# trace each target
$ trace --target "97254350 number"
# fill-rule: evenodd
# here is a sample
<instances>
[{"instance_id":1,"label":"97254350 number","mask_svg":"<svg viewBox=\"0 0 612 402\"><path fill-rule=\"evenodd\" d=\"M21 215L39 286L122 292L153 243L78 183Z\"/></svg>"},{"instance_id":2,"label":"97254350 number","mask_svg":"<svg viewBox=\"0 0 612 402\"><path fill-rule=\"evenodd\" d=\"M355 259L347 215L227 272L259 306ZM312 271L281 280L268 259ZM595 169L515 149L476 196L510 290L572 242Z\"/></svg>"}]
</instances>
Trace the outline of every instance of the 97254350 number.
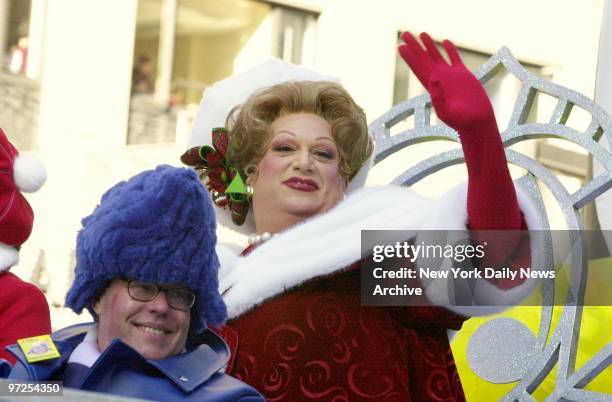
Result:
<instances>
[{"instance_id":1,"label":"97254350 number","mask_svg":"<svg viewBox=\"0 0 612 402\"><path fill-rule=\"evenodd\" d=\"M63 395L63 382L53 382L49 381L43 382L16 382L2 381L0 384L0 396L34 395L38 395L42 396L47 395L59 396Z\"/></svg>"}]
</instances>

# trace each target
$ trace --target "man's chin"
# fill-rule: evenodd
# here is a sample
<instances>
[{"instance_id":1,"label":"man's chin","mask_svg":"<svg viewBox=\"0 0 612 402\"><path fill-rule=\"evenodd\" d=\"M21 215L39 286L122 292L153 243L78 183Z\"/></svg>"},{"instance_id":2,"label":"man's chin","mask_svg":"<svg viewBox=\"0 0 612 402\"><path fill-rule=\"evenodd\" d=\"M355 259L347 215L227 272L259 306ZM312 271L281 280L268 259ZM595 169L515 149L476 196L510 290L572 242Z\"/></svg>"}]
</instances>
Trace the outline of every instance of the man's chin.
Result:
<instances>
[{"instance_id":1,"label":"man's chin","mask_svg":"<svg viewBox=\"0 0 612 402\"><path fill-rule=\"evenodd\" d=\"M170 347L170 340L154 339L150 336L144 335L146 336L140 336L125 342L127 344L134 349L141 355L147 359L152 360L160 360L178 354L182 348L178 348Z\"/></svg>"}]
</instances>

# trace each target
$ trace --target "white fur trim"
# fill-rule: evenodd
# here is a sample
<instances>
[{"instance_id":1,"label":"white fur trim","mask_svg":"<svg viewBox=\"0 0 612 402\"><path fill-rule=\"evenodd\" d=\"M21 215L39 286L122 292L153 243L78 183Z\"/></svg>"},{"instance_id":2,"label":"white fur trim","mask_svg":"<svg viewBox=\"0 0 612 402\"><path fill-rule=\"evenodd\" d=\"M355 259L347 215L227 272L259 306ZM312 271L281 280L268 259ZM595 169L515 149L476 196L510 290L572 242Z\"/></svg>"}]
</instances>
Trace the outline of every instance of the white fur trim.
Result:
<instances>
[{"instance_id":1,"label":"white fur trim","mask_svg":"<svg viewBox=\"0 0 612 402\"><path fill-rule=\"evenodd\" d=\"M44 166L36 157L29 155L20 155L16 157L13 165L14 179L16 186L23 192L27 192L29 193L37 191L45 182L47 178L46 170Z\"/></svg>"},{"instance_id":2,"label":"white fur trim","mask_svg":"<svg viewBox=\"0 0 612 402\"><path fill-rule=\"evenodd\" d=\"M228 307L228 315L230 319L236 318L269 298L273 297L310 279L340 271L361 258L361 230L410 230L413 237L421 230L465 230L467 222L467 186L462 186L450 191L437 201L424 199L405 187L385 186L365 188L356 191L327 213L312 218L274 237L244 257L237 257L226 249L221 252L220 290ZM509 306L519 301L530 292L534 282L529 281L509 290L499 289L482 279L478 285L478 292L483 294L483 300L502 300ZM536 212L526 195L517 189L519 204L530 229L537 228ZM446 307L464 315L490 314L502 310L497 306ZM445 282L434 284L445 292L434 292L435 287L430 290L433 303L446 306L448 299ZM531 244L532 256L536 256L537 244ZM391 243L402 239L386 239ZM447 297L436 297L436 293Z\"/></svg>"},{"instance_id":3,"label":"white fur trim","mask_svg":"<svg viewBox=\"0 0 612 402\"><path fill-rule=\"evenodd\" d=\"M231 270L235 266L238 261L239 255L242 251L236 246L231 246L227 244L217 244L216 248L216 252L220 263L220 267L219 271L218 276L219 281L221 281L228 275Z\"/></svg>"},{"instance_id":4,"label":"white fur trim","mask_svg":"<svg viewBox=\"0 0 612 402\"><path fill-rule=\"evenodd\" d=\"M15 265L19 262L19 253L16 248L13 247L0 242L0 272L6 271L11 267Z\"/></svg>"},{"instance_id":5,"label":"white fur trim","mask_svg":"<svg viewBox=\"0 0 612 402\"><path fill-rule=\"evenodd\" d=\"M234 267L224 268L220 286L220 290L227 305L229 318L235 318L267 299L318 276L328 275L343 269L361 258L361 230L403 230L418 229L429 210L430 202L406 188L395 186L380 187L364 188L355 192L327 213L319 215L276 236L260 246L247 256L238 258Z\"/></svg>"},{"instance_id":6,"label":"white fur trim","mask_svg":"<svg viewBox=\"0 0 612 402\"><path fill-rule=\"evenodd\" d=\"M462 315L471 316L486 315L502 311L520 302L531 293L538 281L534 279L528 279L521 284L509 289L501 289L484 279L476 280L473 293L478 305L472 306L454 306L450 301L452 295L449 295L449 281L452 280L449 275L449 279L436 279L428 282L425 292L432 303L443 306ZM462 185L451 191L439 200L435 213L431 215L433 220L426 223L426 229L467 230L467 185ZM519 206L529 229L534 230L540 229L536 209L529 197L520 187L515 187ZM530 241L531 263L532 267L543 267L543 256L541 252L543 246L540 242L542 236L531 236ZM439 269L449 271L452 264L450 260L444 260ZM451 220L441 220L440 217L451 217Z\"/></svg>"}]
</instances>

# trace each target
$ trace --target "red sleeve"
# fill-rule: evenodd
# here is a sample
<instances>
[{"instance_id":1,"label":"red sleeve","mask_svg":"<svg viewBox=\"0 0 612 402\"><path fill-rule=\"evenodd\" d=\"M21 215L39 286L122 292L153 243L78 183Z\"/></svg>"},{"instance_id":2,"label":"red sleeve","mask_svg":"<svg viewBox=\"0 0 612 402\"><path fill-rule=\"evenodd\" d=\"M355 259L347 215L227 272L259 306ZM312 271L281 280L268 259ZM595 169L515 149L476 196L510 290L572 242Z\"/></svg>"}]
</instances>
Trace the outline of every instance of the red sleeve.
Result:
<instances>
[{"instance_id":1,"label":"red sleeve","mask_svg":"<svg viewBox=\"0 0 612 402\"><path fill-rule=\"evenodd\" d=\"M530 261L529 245L519 231L528 230L527 225L520 210L513 182L508 167L504 149L494 115L488 119L468 128L463 128L459 133L468 172L468 190L467 199L468 227L472 232L474 243L487 244L487 251L484 263L488 266L495 267L505 266L508 261L511 269L517 270L521 265ZM526 278L511 280L486 279L500 289L508 289L522 284Z\"/></svg>"}]
</instances>

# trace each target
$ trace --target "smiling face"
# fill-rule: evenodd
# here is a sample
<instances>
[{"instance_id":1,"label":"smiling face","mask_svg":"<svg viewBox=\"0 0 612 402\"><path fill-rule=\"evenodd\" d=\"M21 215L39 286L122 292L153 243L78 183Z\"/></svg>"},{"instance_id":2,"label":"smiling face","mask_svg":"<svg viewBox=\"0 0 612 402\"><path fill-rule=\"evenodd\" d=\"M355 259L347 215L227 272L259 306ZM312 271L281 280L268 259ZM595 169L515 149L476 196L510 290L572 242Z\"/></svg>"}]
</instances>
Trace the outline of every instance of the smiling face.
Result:
<instances>
[{"instance_id":1,"label":"smiling face","mask_svg":"<svg viewBox=\"0 0 612 402\"><path fill-rule=\"evenodd\" d=\"M332 126L324 119L314 114L306 113L292 113L280 117L273 122L270 127L272 138L269 146L265 154L258 164L256 173L248 178L247 182L253 186L253 207L257 231L275 233L316 214L326 211L342 199L348 181L339 173L340 156L332 134Z\"/></svg>"},{"instance_id":2,"label":"smiling face","mask_svg":"<svg viewBox=\"0 0 612 402\"><path fill-rule=\"evenodd\" d=\"M153 360L163 359L181 353L185 346L190 323L190 311L177 310L168 305L165 292L160 291L156 298L148 302L143 302L132 299L128 293L127 281L117 279L113 281L95 305L94 309L99 318L98 335L98 347L100 351L104 351L114 339L119 339L139 352L143 357Z\"/></svg>"}]
</instances>

